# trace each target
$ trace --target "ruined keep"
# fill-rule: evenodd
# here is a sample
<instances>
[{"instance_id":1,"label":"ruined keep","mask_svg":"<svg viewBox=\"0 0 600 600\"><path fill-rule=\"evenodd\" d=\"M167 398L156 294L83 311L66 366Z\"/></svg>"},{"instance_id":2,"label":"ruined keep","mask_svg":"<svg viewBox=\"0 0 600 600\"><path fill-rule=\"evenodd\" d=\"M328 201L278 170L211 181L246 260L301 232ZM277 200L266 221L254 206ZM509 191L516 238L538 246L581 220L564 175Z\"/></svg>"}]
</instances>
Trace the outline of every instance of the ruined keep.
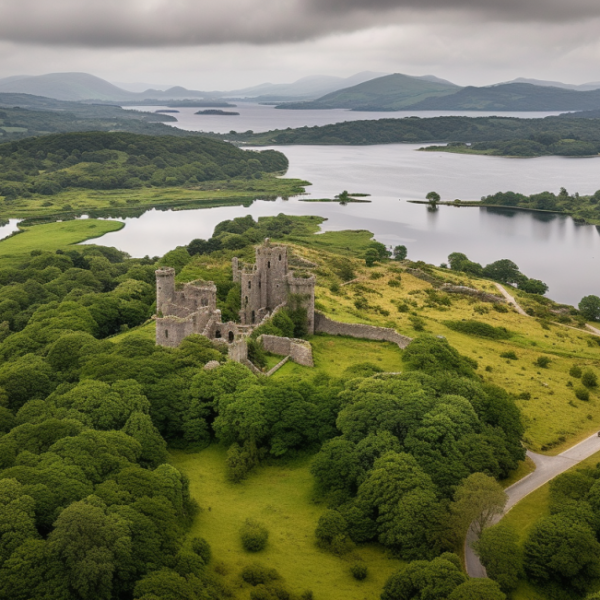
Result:
<instances>
[{"instance_id":1,"label":"ruined keep","mask_svg":"<svg viewBox=\"0 0 600 600\"><path fill-rule=\"evenodd\" d=\"M157 311L156 322L156 343L163 346L178 347L185 337L194 334L200 334L212 339L221 339L230 344L240 337L239 327L235 322L222 323L221 312L216 307L216 287L213 282L196 281L185 284L180 289L176 289L175 278L175 269L167 267L156 270L157 297L156 304Z\"/></svg>"},{"instance_id":2,"label":"ruined keep","mask_svg":"<svg viewBox=\"0 0 600 600\"><path fill-rule=\"evenodd\" d=\"M175 270L166 266L156 271L157 296L156 344L176 348L188 335L201 334L212 340L220 340L228 345L228 358L246 365L255 372L260 372L248 359L246 337L256 328L288 304L306 309L308 330L310 336L316 332L397 343L400 348L405 348L412 340L392 329L363 324L336 322L315 311L315 276L297 273L289 269L287 246L273 246L267 238L255 251L256 260L254 264L241 263L237 258L232 258L233 281L240 284L241 296L240 325L233 322L222 323L221 311L216 308L216 287L213 282L195 281L179 286L175 285ZM295 362L307 366L313 366L312 350L309 343L302 340L263 335L262 339L265 349L275 354L284 355Z\"/></svg>"},{"instance_id":3,"label":"ruined keep","mask_svg":"<svg viewBox=\"0 0 600 600\"><path fill-rule=\"evenodd\" d=\"M272 246L267 238L262 245L256 248L255 258L255 264L240 263L238 258L232 258L233 281L241 285L241 304L240 317L242 325L253 326L258 324L266 317L287 304L291 296L299 306L307 309L308 327L309 334L314 334L314 299L315 279L313 275L306 277L298 277L288 267L288 249L284 246Z\"/></svg>"}]
</instances>

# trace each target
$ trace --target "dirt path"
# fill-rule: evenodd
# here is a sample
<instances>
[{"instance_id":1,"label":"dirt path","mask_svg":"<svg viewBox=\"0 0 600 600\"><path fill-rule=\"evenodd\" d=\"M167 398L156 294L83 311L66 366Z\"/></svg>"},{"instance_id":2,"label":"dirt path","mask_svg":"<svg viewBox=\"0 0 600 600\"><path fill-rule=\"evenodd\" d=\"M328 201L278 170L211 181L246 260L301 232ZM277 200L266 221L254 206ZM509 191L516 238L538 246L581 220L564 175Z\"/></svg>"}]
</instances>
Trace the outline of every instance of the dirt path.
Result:
<instances>
[{"instance_id":1,"label":"dirt path","mask_svg":"<svg viewBox=\"0 0 600 600\"><path fill-rule=\"evenodd\" d=\"M494 283L497 288L506 299L509 304L514 307L516 311L520 314L524 316L529 316L521 307L516 301L514 297L510 295L506 289L499 283Z\"/></svg>"},{"instance_id":2,"label":"dirt path","mask_svg":"<svg viewBox=\"0 0 600 600\"><path fill-rule=\"evenodd\" d=\"M533 460L537 469L505 490L508 496L508 500L503 514L505 514L525 497L560 474L600 451L600 438L596 433L588 438L556 456L541 455L528 451L527 455ZM470 577L481 578L487 577L485 569L471 547L471 543L477 539L475 535L470 529L465 542L465 564L467 573Z\"/></svg>"}]
</instances>

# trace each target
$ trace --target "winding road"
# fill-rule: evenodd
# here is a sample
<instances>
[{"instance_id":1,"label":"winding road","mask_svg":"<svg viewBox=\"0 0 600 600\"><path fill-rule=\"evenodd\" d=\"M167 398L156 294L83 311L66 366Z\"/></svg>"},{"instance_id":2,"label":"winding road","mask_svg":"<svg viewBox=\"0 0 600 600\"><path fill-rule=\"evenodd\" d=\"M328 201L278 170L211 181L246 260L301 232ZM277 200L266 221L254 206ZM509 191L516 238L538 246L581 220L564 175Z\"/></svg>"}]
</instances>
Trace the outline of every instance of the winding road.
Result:
<instances>
[{"instance_id":1,"label":"winding road","mask_svg":"<svg viewBox=\"0 0 600 600\"><path fill-rule=\"evenodd\" d=\"M536 466L536 470L506 489L508 500L503 514L505 514L519 502L528 495L560 474L600 451L600 437L595 434L556 456L545 456L528 451L527 456L533 460ZM471 547L471 543L477 538L471 529L465 542L465 564L467 573L470 577L479 578L487 577L485 569Z\"/></svg>"}]
</instances>

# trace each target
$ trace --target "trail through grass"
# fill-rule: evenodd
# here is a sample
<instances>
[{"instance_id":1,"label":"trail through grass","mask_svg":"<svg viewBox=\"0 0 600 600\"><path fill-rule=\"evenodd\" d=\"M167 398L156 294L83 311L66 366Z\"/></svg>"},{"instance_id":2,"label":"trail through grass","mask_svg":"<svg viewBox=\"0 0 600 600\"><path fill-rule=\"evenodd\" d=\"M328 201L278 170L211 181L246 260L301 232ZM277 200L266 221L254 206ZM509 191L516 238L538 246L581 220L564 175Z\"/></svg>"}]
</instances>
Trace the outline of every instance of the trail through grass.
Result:
<instances>
[{"instance_id":1,"label":"trail through grass","mask_svg":"<svg viewBox=\"0 0 600 600\"><path fill-rule=\"evenodd\" d=\"M286 581L290 589L300 592L311 588L317 600L370 600L378 597L386 580L402 563L387 556L381 548L375 545L361 547L349 556L341 558L319 550L315 545L314 530L325 507L311 502L312 478L309 472L310 459L304 458L287 465L261 466L245 481L237 485L225 480L225 448L212 446L198 453L171 452L171 463L189 477L191 493L203 509L196 518L189 536L204 536L211 545L215 561L224 563L227 581L237 590L237 598L248 598L248 592L239 575L242 568L249 563L256 561L276 569ZM269 541L266 550L255 554L245 552L240 544L239 529L248 517L260 521L269 529ZM351 561L359 556L366 563L369 574L365 581L358 583L349 572Z\"/></svg>"}]
</instances>

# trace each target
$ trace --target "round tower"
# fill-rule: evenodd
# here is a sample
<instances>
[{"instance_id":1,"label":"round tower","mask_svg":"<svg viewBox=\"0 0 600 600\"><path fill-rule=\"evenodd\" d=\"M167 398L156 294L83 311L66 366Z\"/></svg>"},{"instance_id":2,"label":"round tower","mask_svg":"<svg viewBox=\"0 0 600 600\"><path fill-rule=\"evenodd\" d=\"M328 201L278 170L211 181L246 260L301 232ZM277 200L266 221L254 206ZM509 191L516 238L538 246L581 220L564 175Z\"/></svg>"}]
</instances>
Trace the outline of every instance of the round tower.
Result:
<instances>
[{"instance_id":1,"label":"round tower","mask_svg":"<svg viewBox=\"0 0 600 600\"><path fill-rule=\"evenodd\" d=\"M155 272L156 278L156 306L157 314L163 313L163 307L167 304L171 303L175 294L175 269L168 267L162 267Z\"/></svg>"}]
</instances>

